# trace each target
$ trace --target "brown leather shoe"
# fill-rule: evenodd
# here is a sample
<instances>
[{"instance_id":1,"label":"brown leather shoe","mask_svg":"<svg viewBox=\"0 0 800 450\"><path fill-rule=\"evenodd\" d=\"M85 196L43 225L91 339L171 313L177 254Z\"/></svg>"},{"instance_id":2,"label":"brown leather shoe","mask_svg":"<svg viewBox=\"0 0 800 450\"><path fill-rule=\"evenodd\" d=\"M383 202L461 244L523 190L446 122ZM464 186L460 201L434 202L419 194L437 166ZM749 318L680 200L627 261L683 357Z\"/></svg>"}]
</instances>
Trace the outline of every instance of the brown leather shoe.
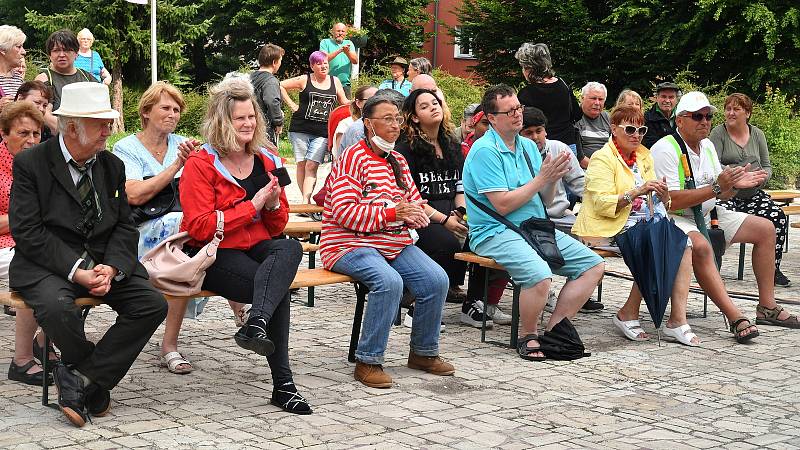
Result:
<instances>
[{"instance_id":1,"label":"brown leather shoe","mask_svg":"<svg viewBox=\"0 0 800 450\"><path fill-rule=\"evenodd\" d=\"M354 379L369 387L376 388L390 388L392 385L392 380L390 376L384 372L381 365L375 365L358 362L357 361L354 373Z\"/></svg>"},{"instance_id":2,"label":"brown leather shoe","mask_svg":"<svg viewBox=\"0 0 800 450\"><path fill-rule=\"evenodd\" d=\"M455 369L453 365L444 361L438 356L433 357L421 356L409 351L408 361L407 366L412 369L422 370L435 375L444 376L454 375Z\"/></svg>"}]
</instances>

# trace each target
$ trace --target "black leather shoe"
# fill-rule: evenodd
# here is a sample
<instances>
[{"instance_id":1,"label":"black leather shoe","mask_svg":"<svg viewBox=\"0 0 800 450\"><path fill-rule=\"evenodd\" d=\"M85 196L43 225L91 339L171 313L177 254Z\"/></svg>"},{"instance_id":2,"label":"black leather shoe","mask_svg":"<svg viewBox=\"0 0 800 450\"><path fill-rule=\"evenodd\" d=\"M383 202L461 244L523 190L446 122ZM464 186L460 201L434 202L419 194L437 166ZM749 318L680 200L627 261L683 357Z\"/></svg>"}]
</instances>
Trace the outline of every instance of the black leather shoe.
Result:
<instances>
[{"instance_id":1,"label":"black leather shoe","mask_svg":"<svg viewBox=\"0 0 800 450\"><path fill-rule=\"evenodd\" d=\"M95 383L91 383L86 389L85 404L88 411L91 416L99 417L103 417L109 412L111 405L111 401L110 392Z\"/></svg>"},{"instance_id":2,"label":"black leather shoe","mask_svg":"<svg viewBox=\"0 0 800 450\"><path fill-rule=\"evenodd\" d=\"M313 413L308 403L304 397L298 393L296 388L293 382L286 382L279 386L274 387L271 399L271 404L279 407L287 412L302 415L307 415Z\"/></svg>"},{"instance_id":3,"label":"black leather shoe","mask_svg":"<svg viewBox=\"0 0 800 450\"><path fill-rule=\"evenodd\" d=\"M251 316L248 320L247 324L243 327L235 334L234 338L236 342L240 347L253 351L258 354L264 356L269 356L274 352L275 348L274 344L269 338L267 332L267 321L261 316Z\"/></svg>"},{"instance_id":4,"label":"black leather shoe","mask_svg":"<svg viewBox=\"0 0 800 450\"><path fill-rule=\"evenodd\" d=\"M44 375L43 371L31 374L26 372L35 365L37 365L36 361L32 360L22 366L18 366L12 359L8 371L8 378L9 380L21 382L29 385L40 386L43 384ZM49 374L47 375L48 385L53 384L53 379Z\"/></svg>"},{"instance_id":5,"label":"black leather shoe","mask_svg":"<svg viewBox=\"0 0 800 450\"><path fill-rule=\"evenodd\" d=\"M75 426L80 427L85 425L87 418L85 410L85 388L82 378L74 373L62 363L58 363L54 369L53 374L55 384L58 394L58 403L61 410L68 420Z\"/></svg>"},{"instance_id":6,"label":"black leather shoe","mask_svg":"<svg viewBox=\"0 0 800 450\"><path fill-rule=\"evenodd\" d=\"M52 372L56 364L60 362L60 358L53 345L51 340L49 347L48 358L50 353L52 353L55 355L55 359L48 359L47 366L47 371ZM39 345L36 337L34 337L32 345L34 357L41 362L43 354L42 349Z\"/></svg>"}]
</instances>

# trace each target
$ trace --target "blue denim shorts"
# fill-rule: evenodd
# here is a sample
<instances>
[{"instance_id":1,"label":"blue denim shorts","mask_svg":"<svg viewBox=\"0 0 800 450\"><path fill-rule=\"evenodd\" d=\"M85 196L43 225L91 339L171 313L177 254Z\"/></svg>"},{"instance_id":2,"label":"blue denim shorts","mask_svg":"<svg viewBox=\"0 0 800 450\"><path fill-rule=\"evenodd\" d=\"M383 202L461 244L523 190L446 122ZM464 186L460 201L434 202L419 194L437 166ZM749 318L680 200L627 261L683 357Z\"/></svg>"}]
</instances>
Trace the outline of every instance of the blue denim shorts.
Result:
<instances>
[{"instance_id":1,"label":"blue denim shorts","mask_svg":"<svg viewBox=\"0 0 800 450\"><path fill-rule=\"evenodd\" d=\"M553 273L572 279L576 279L586 271L603 262L603 259L577 240L559 230L555 231L557 245L566 263L562 268L555 270L551 270L547 263L536 253L519 234L512 230L506 228L504 231L484 240L472 249L478 255L492 258L506 269L515 283L524 289L532 287L544 279L552 278Z\"/></svg>"},{"instance_id":2,"label":"blue denim shorts","mask_svg":"<svg viewBox=\"0 0 800 450\"><path fill-rule=\"evenodd\" d=\"M324 160L327 149L327 138L300 132L289 132L289 138L292 145L295 157L295 162L310 160L321 164Z\"/></svg>"}]
</instances>

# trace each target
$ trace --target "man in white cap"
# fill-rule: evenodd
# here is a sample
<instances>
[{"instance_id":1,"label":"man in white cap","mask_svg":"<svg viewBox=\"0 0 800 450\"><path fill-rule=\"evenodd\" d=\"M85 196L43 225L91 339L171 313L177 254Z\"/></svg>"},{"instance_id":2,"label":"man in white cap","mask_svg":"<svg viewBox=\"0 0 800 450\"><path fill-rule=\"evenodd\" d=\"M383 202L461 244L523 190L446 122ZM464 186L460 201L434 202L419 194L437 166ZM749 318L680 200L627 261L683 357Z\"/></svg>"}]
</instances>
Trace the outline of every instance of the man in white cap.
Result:
<instances>
[{"instance_id":1,"label":"man in white cap","mask_svg":"<svg viewBox=\"0 0 800 450\"><path fill-rule=\"evenodd\" d=\"M712 248L697 227L693 207L700 207L707 228L711 226L711 210L715 208L716 199L730 199L737 190L761 185L768 175L762 170L749 171L749 166L724 168L720 165L714 145L707 137L710 131L713 115L717 110L702 92L695 91L684 94L675 111L676 131L658 140L651 149L657 176L665 180L670 190L671 202L669 208L676 225L687 233L692 245L692 258L695 275L702 288L728 319L737 341L744 342L758 335L758 330L738 309L730 299L717 269ZM718 227L723 231L726 245L743 242L753 244L753 266L759 292L756 323L784 326L794 328L800 327L798 319L777 305L774 298L774 225L767 219L726 209L717 204ZM686 189L685 180L692 174L696 185L694 189ZM685 158L692 167L687 167L681 162Z\"/></svg>"},{"instance_id":2,"label":"man in white cap","mask_svg":"<svg viewBox=\"0 0 800 450\"><path fill-rule=\"evenodd\" d=\"M104 416L110 408L110 392L124 376L152 334L167 315L166 300L149 284L146 271L137 259L138 232L131 219L125 189L125 172L123 162L105 149L112 122L120 114L111 109L108 87L99 83L80 82L64 86L60 108L52 113L58 117L59 135L22 153L14 161L9 215L11 232L16 242L16 251L10 266L10 286L21 294L34 310L37 321L62 352L62 361L54 370L59 406L71 423L83 427L89 415ZM74 298L88 296L99 297L120 316L96 345L85 338L80 307L74 305Z\"/></svg>"}]
</instances>

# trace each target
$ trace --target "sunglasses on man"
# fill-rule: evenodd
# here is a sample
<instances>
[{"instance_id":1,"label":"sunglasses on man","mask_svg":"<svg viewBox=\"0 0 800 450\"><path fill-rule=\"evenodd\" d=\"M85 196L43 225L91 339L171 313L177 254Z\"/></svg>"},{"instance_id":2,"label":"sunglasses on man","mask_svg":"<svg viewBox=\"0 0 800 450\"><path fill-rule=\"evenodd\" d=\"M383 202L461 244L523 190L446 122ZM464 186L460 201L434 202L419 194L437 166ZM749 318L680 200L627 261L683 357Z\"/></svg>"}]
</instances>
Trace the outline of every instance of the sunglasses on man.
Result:
<instances>
[{"instance_id":1,"label":"sunglasses on man","mask_svg":"<svg viewBox=\"0 0 800 450\"><path fill-rule=\"evenodd\" d=\"M708 121L711 122L713 119L713 115L712 113L708 113L704 114L702 113L697 112L688 114L683 114L680 116L690 118L694 121L699 122L704 118Z\"/></svg>"}]
</instances>

